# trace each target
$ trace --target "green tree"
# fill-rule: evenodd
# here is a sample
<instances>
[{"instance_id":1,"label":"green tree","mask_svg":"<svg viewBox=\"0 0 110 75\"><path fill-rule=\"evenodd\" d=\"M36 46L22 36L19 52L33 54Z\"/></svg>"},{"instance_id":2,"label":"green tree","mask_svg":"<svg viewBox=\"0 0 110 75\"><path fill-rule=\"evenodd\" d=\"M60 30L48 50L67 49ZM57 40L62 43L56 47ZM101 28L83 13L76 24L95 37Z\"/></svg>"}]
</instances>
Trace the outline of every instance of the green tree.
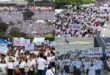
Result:
<instances>
[{"instance_id":1,"label":"green tree","mask_svg":"<svg viewBox=\"0 0 110 75\"><path fill-rule=\"evenodd\" d=\"M18 36L19 32L20 34L20 29L16 27L12 27L10 30L9 34L12 36Z\"/></svg>"},{"instance_id":2,"label":"green tree","mask_svg":"<svg viewBox=\"0 0 110 75\"><path fill-rule=\"evenodd\" d=\"M4 23L5 22L0 22L0 31L6 32L6 31L8 28L8 24Z\"/></svg>"},{"instance_id":3,"label":"green tree","mask_svg":"<svg viewBox=\"0 0 110 75\"><path fill-rule=\"evenodd\" d=\"M61 7L65 5L72 4L74 2L71 0L55 0L55 7L57 8Z\"/></svg>"},{"instance_id":4,"label":"green tree","mask_svg":"<svg viewBox=\"0 0 110 75\"><path fill-rule=\"evenodd\" d=\"M13 37L26 37L26 34L22 32L20 32L20 29L16 27L12 27L10 30L9 35Z\"/></svg>"},{"instance_id":5,"label":"green tree","mask_svg":"<svg viewBox=\"0 0 110 75\"><path fill-rule=\"evenodd\" d=\"M93 2L93 0L83 0L83 4L88 4Z\"/></svg>"},{"instance_id":6,"label":"green tree","mask_svg":"<svg viewBox=\"0 0 110 75\"><path fill-rule=\"evenodd\" d=\"M4 23L5 22L0 21L0 37L4 37L6 32L8 28L8 24Z\"/></svg>"},{"instance_id":7,"label":"green tree","mask_svg":"<svg viewBox=\"0 0 110 75\"><path fill-rule=\"evenodd\" d=\"M65 5L70 5L83 4L88 4L94 1L92 0L55 0L55 7L58 8L59 8Z\"/></svg>"},{"instance_id":8,"label":"green tree","mask_svg":"<svg viewBox=\"0 0 110 75\"><path fill-rule=\"evenodd\" d=\"M28 9L26 9L24 13L23 11L23 16L24 20L28 20L31 19L34 14L33 12Z\"/></svg>"}]
</instances>

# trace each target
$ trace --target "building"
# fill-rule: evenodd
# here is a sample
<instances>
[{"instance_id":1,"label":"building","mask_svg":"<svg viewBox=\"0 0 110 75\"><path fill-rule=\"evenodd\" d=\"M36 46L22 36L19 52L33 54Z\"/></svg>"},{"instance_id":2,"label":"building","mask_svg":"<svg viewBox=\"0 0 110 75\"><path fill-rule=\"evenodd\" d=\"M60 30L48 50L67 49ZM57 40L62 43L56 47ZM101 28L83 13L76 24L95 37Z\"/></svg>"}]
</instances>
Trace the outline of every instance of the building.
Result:
<instances>
[{"instance_id":1,"label":"building","mask_svg":"<svg viewBox=\"0 0 110 75\"><path fill-rule=\"evenodd\" d=\"M0 4L27 4L28 2L24 0L0 0Z\"/></svg>"}]
</instances>

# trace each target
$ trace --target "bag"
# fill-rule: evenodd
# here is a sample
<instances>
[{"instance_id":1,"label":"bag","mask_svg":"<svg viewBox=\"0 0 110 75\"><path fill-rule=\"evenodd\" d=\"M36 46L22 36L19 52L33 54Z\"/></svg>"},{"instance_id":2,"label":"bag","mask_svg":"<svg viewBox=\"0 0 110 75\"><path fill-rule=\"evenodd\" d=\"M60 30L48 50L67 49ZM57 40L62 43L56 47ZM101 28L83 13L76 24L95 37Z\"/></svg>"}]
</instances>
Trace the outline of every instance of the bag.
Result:
<instances>
[{"instance_id":1,"label":"bag","mask_svg":"<svg viewBox=\"0 0 110 75\"><path fill-rule=\"evenodd\" d=\"M33 71L33 67L30 67L30 71Z\"/></svg>"},{"instance_id":2,"label":"bag","mask_svg":"<svg viewBox=\"0 0 110 75\"><path fill-rule=\"evenodd\" d=\"M38 73L37 69L34 69L33 74L31 75L38 75Z\"/></svg>"},{"instance_id":3,"label":"bag","mask_svg":"<svg viewBox=\"0 0 110 75\"><path fill-rule=\"evenodd\" d=\"M55 73L51 68L52 73L55 75Z\"/></svg>"}]
</instances>

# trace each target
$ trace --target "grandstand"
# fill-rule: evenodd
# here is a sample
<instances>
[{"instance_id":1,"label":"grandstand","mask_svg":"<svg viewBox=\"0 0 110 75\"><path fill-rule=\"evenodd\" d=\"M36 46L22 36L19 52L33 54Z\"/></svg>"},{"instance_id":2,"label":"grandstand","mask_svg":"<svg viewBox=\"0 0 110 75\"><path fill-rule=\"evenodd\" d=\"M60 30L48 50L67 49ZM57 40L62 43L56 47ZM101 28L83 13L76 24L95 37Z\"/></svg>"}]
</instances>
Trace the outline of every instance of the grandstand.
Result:
<instances>
[{"instance_id":1,"label":"grandstand","mask_svg":"<svg viewBox=\"0 0 110 75\"><path fill-rule=\"evenodd\" d=\"M21 31L28 34L33 34L33 32L37 33L38 34L42 34L46 33L51 32L53 31L53 27L51 26L49 26L45 23L39 23L38 20L44 21L47 20L53 20L55 19L54 14L54 6L52 2L46 2L40 3L43 1L36 2L33 4L24 4L27 2L24 0L9 0L11 1L7 0L8 1L4 0L6 1L0 1L0 19L4 22L8 23L8 25L11 21L14 25L14 26L20 28ZM33 18L30 20L25 21L23 18L23 13L27 8L33 12L35 14L31 17Z\"/></svg>"}]
</instances>

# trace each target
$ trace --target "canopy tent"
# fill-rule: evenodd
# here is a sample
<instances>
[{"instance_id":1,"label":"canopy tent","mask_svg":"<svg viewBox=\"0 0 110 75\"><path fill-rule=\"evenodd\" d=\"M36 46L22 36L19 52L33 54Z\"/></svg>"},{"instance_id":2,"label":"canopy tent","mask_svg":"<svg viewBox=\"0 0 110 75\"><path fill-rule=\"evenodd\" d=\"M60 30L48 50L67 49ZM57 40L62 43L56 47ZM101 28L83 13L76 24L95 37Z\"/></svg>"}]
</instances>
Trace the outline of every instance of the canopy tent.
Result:
<instances>
[{"instance_id":1,"label":"canopy tent","mask_svg":"<svg viewBox=\"0 0 110 75\"><path fill-rule=\"evenodd\" d=\"M8 42L6 41L2 38L0 38L0 45L8 45Z\"/></svg>"}]
</instances>

